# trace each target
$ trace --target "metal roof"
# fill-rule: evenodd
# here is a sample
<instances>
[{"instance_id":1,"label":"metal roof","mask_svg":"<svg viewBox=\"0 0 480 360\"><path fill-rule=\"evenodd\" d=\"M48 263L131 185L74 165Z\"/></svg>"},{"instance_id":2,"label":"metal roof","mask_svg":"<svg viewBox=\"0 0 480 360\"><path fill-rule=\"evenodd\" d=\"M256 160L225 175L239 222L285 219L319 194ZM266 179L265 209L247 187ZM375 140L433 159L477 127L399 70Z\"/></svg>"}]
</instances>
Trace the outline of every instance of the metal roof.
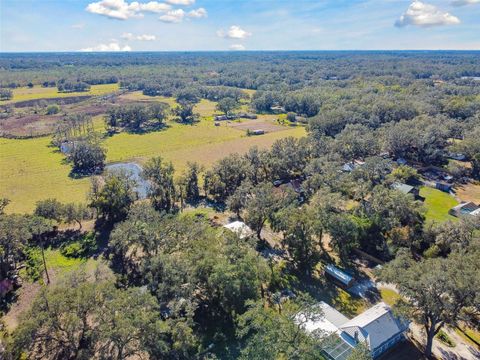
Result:
<instances>
[{"instance_id":1,"label":"metal roof","mask_svg":"<svg viewBox=\"0 0 480 360\"><path fill-rule=\"evenodd\" d=\"M391 338L405 330L408 324L402 322L393 315L389 306L382 302L380 302L341 326L340 329L346 333L351 337L360 341L366 341L371 351L372 351Z\"/></svg>"},{"instance_id":2,"label":"metal roof","mask_svg":"<svg viewBox=\"0 0 480 360\"><path fill-rule=\"evenodd\" d=\"M392 186L393 188L402 192L406 194L410 193L414 188L415 187L402 183L394 183Z\"/></svg>"},{"instance_id":3,"label":"metal roof","mask_svg":"<svg viewBox=\"0 0 480 360\"><path fill-rule=\"evenodd\" d=\"M346 285L349 285L353 279L353 277L344 272L333 265L332 264L328 264L325 269L325 272L332 276L341 282Z\"/></svg>"},{"instance_id":4,"label":"metal roof","mask_svg":"<svg viewBox=\"0 0 480 360\"><path fill-rule=\"evenodd\" d=\"M253 234L253 232L250 227L243 222L239 221L235 221L233 222L223 226L224 227L235 233L242 239L247 237Z\"/></svg>"}]
</instances>

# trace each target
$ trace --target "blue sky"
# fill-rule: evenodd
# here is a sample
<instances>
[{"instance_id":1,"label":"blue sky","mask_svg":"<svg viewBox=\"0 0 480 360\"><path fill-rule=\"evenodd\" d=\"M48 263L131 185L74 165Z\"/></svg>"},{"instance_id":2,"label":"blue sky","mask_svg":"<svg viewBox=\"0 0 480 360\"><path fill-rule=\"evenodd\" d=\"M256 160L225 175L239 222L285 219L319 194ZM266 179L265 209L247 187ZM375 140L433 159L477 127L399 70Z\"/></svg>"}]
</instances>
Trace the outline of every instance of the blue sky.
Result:
<instances>
[{"instance_id":1,"label":"blue sky","mask_svg":"<svg viewBox=\"0 0 480 360\"><path fill-rule=\"evenodd\" d=\"M0 51L169 51L182 50L282 50L419 49L480 49L480 0L230 0L63 0L0 0Z\"/></svg>"}]
</instances>

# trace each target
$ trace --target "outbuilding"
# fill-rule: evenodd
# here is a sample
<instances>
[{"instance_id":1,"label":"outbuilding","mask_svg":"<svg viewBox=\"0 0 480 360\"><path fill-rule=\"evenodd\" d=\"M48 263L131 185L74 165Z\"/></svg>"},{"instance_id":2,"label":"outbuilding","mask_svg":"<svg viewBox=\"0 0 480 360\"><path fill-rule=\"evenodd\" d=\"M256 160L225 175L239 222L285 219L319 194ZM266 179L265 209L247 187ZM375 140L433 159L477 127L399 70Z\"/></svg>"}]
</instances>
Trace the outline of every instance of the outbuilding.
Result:
<instances>
[{"instance_id":1,"label":"outbuilding","mask_svg":"<svg viewBox=\"0 0 480 360\"><path fill-rule=\"evenodd\" d=\"M419 195L419 191L416 187L406 184L397 182L393 184L392 183L392 188L401 192L405 194L411 194L415 196L413 197L418 197Z\"/></svg>"},{"instance_id":2,"label":"outbuilding","mask_svg":"<svg viewBox=\"0 0 480 360\"><path fill-rule=\"evenodd\" d=\"M354 277L341 270L335 266L331 264L328 264L325 268L325 275L332 280L337 284L344 288L348 288L352 286L353 285L355 281Z\"/></svg>"},{"instance_id":3,"label":"outbuilding","mask_svg":"<svg viewBox=\"0 0 480 360\"><path fill-rule=\"evenodd\" d=\"M480 214L480 207L475 204L476 203L470 202L466 202L458 205L449 210L450 215L458 217L467 216L479 216Z\"/></svg>"},{"instance_id":4,"label":"outbuilding","mask_svg":"<svg viewBox=\"0 0 480 360\"><path fill-rule=\"evenodd\" d=\"M243 239L253 235L254 233L249 226L244 223L245 222L238 221L234 221L230 223L223 226L227 229L238 235L240 239Z\"/></svg>"}]
</instances>

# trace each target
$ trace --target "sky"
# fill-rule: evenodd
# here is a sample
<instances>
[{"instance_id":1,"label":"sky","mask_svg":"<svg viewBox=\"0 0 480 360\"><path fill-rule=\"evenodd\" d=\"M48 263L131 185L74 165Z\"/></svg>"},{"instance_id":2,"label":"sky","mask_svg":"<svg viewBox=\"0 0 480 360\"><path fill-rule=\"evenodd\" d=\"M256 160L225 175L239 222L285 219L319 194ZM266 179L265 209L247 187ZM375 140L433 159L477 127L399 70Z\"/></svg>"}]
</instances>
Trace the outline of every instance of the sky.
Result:
<instances>
[{"instance_id":1,"label":"sky","mask_svg":"<svg viewBox=\"0 0 480 360\"><path fill-rule=\"evenodd\" d=\"M285 50L425 50L443 49L466 50L480 50L480 0L252 0L19 0L0 0L0 52L57 51L132 51Z\"/></svg>"}]
</instances>

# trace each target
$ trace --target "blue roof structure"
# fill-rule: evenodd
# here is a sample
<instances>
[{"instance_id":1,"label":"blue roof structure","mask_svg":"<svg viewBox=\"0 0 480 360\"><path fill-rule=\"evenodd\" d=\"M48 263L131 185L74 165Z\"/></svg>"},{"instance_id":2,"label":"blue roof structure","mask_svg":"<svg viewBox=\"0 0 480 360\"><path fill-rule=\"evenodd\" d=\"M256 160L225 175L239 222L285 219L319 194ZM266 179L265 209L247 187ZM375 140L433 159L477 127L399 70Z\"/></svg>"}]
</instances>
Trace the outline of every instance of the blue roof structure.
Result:
<instances>
[{"instance_id":1,"label":"blue roof structure","mask_svg":"<svg viewBox=\"0 0 480 360\"><path fill-rule=\"evenodd\" d=\"M351 275L349 275L331 264L330 264L326 266L325 271L325 272L339 281L343 284L347 286L351 285L351 284L354 279Z\"/></svg>"}]
</instances>

